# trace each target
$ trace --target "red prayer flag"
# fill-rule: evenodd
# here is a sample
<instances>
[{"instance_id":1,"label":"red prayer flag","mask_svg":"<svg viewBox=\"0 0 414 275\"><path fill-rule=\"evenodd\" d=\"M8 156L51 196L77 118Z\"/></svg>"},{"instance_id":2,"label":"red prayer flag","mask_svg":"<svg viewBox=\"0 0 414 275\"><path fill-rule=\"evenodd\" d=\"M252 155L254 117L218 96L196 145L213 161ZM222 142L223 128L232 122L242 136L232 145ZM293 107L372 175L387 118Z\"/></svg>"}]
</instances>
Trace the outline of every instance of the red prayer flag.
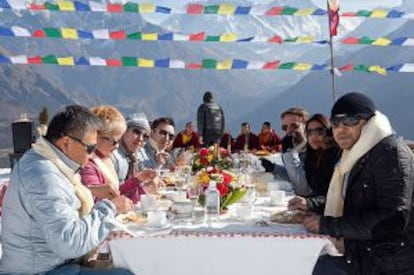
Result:
<instances>
[{"instance_id":1,"label":"red prayer flag","mask_svg":"<svg viewBox=\"0 0 414 275\"><path fill-rule=\"evenodd\" d=\"M123 12L123 6L120 4L114 4L108 3L107 6L107 10L108 12L117 13Z\"/></svg>"},{"instance_id":2,"label":"red prayer flag","mask_svg":"<svg viewBox=\"0 0 414 275\"><path fill-rule=\"evenodd\" d=\"M272 62L268 62L264 65L263 69L277 69L280 63L280 62L281 61L277 60Z\"/></svg>"},{"instance_id":3,"label":"red prayer flag","mask_svg":"<svg viewBox=\"0 0 414 275\"><path fill-rule=\"evenodd\" d=\"M284 8L282 7L273 7L265 14L268 15L280 15L282 12Z\"/></svg>"},{"instance_id":4,"label":"red prayer flag","mask_svg":"<svg viewBox=\"0 0 414 275\"><path fill-rule=\"evenodd\" d=\"M337 26L338 28L340 18L339 13L339 0L327 0L328 2L328 13L330 24L330 36L334 36L337 35Z\"/></svg>"},{"instance_id":5,"label":"red prayer flag","mask_svg":"<svg viewBox=\"0 0 414 275\"><path fill-rule=\"evenodd\" d=\"M203 32L199 32L201 33L191 34L189 36L189 40L192 41L204 41L205 39L205 33Z\"/></svg>"},{"instance_id":6,"label":"red prayer flag","mask_svg":"<svg viewBox=\"0 0 414 275\"><path fill-rule=\"evenodd\" d=\"M191 69L200 69L202 68L202 64L198 63L190 63L186 65L186 68Z\"/></svg>"},{"instance_id":7,"label":"red prayer flag","mask_svg":"<svg viewBox=\"0 0 414 275\"><path fill-rule=\"evenodd\" d=\"M121 67L122 65L122 64L121 60L115 59L106 59L106 63L108 67Z\"/></svg>"},{"instance_id":8,"label":"red prayer flag","mask_svg":"<svg viewBox=\"0 0 414 275\"><path fill-rule=\"evenodd\" d=\"M276 36L271 37L269 41L270 42L277 43L281 44L283 41L282 37L276 35Z\"/></svg>"},{"instance_id":9,"label":"red prayer flag","mask_svg":"<svg viewBox=\"0 0 414 275\"><path fill-rule=\"evenodd\" d=\"M352 64L348 64L339 68L339 71L352 71L354 69L354 65Z\"/></svg>"},{"instance_id":10,"label":"red prayer flag","mask_svg":"<svg viewBox=\"0 0 414 275\"><path fill-rule=\"evenodd\" d=\"M38 57L28 57L27 59L29 64L42 64L42 60L41 57L37 56Z\"/></svg>"},{"instance_id":11,"label":"red prayer flag","mask_svg":"<svg viewBox=\"0 0 414 275\"><path fill-rule=\"evenodd\" d=\"M349 37L344 39L343 38L342 43L347 44L354 45L359 43L359 39L354 37Z\"/></svg>"},{"instance_id":12,"label":"red prayer flag","mask_svg":"<svg viewBox=\"0 0 414 275\"><path fill-rule=\"evenodd\" d=\"M31 3L30 6L30 10L44 10L46 9L45 4L39 4Z\"/></svg>"},{"instance_id":13,"label":"red prayer flag","mask_svg":"<svg viewBox=\"0 0 414 275\"><path fill-rule=\"evenodd\" d=\"M191 4L189 5L188 5L187 9L187 13L190 14L202 14L204 9L204 6L199 4Z\"/></svg>"},{"instance_id":14,"label":"red prayer flag","mask_svg":"<svg viewBox=\"0 0 414 275\"><path fill-rule=\"evenodd\" d=\"M126 37L125 31L123 30L119 30L121 31L114 31L109 33L109 35L111 39L124 40Z\"/></svg>"},{"instance_id":15,"label":"red prayer flag","mask_svg":"<svg viewBox=\"0 0 414 275\"><path fill-rule=\"evenodd\" d=\"M42 29L38 30L35 30L32 35L34 37L39 37L43 38L41 37L46 37L46 35L44 31L45 30L41 30Z\"/></svg>"}]
</instances>

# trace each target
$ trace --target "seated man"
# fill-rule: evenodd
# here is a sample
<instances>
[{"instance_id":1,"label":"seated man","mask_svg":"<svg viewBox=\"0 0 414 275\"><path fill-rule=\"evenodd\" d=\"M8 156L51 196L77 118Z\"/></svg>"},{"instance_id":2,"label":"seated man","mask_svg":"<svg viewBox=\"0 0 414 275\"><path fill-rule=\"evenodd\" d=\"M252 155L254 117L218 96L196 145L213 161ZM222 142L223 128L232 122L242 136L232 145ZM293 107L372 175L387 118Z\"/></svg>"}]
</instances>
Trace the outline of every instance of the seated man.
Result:
<instances>
[{"instance_id":1,"label":"seated man","mask_svg":"<svg viewBox=\"0 0 414 275\"><path fill-rule=\"evenodd\" d=\"M288 181L292 184L293 189L296 195L303 196L311 195L312 191L307 182L304 167L304 161L306 153L306 148L307 142L305 136L305 127L309 114L304 108L297 107L293 107L285 111L281 114L282 126L282 130L285 131L285 135L282 140L282 157L283 165L274 164L265 159L261 159L263 165L267 172L273 172L275 178Z\"/></svg>"},{"instance_id":2,"label":"seated man","mask_svg":"<svg viewBox=\"0 0 414 275\"><path fill-rule=\"evenodd\" d=\"M266 122L263 122L261 130L258 136L259 138L259 142L262 150L265 150L271 152L279 152L281 149L281 139L271 127L271 123L268 121L264 121Z\"/></svg>"},{"instance_id":3,"label":"seated man","mask_svg":"<svg viewBox=\"0 0 414 275\"><path fill-rule=\"evenodd\" d=\"M173 149L178 148L183 148L186 150L190 150L192 153L200 147L200 138L199 134L195 131L194 130L194 126L193 122L187 122L185 126L185 129L178 134L174 140L172 147Z\"/></svg>"},{"instance_id":4,"label":"seated man","mask_svg":"<svg viewBox=\"0 0 414 275\"><path fill-rule=\"evenodd\" d=\"M59 111L51 121L45 137L41 137L33 146L19 161L14 168L11 177L9 186L4 199L2 222L3 253L0 265L0 274L133 274L128 271L119 269L91 270L81 267L78 263L80 258L94 249L103 242L115 225L107 221L119 213L128 211L132 209L132 202L127 198L119 196L109 200L105 199L94 205L91 193L80 181L79 169L87 163L96 146L97 140L97 131L101 122L86 108L79 106L69 106Z\"/></svg>"},{"instance_id":5,"label":"seated man","mask_svg":"<svg viewBox=\"0 0 414 275\"><path fill-rule=\"evenodd\" d=\"M240 135L236 138L236 143L235 141L234 149L236 152L241 151L256 151L260 149L260 146L258 136L251 132L251 128L249 122L245 122L241 124L241 131Z\"/></svg>"}]
</instances>

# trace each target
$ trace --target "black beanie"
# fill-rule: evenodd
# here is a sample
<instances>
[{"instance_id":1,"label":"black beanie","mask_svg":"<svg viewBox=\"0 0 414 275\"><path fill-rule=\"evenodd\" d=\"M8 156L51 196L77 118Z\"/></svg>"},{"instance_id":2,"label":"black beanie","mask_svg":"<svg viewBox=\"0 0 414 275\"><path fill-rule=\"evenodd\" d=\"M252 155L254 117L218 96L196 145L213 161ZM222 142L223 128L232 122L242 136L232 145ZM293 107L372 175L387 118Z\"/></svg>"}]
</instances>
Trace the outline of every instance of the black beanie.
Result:
<instances>
[{"instance_id":1,"label":"black beanie","mask_svg":"<svg viewBox=\"0 0 414 275\"><path fill-rule=\"evenodd\" d=\"M331 112L331 117L341 114L350 115L365 115L369 117L374 115L376 108L375 103L369 98L363 94L357 92L353 92L345 95L338 99L334 105Z\"/></svg>"}]
</instances>

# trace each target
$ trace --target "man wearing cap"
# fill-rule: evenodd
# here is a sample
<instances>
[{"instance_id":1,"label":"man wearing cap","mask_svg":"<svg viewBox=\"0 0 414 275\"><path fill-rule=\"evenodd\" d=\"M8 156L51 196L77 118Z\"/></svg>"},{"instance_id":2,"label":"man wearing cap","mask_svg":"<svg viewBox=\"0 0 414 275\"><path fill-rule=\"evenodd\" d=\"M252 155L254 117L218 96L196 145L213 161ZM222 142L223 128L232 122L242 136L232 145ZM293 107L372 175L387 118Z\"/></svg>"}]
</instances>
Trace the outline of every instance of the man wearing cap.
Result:
<instances>
[{"instance_id":1,"label":"man wearing cap","mask_svg":"<svg viewBox=\"0 0 414 275\"><path fill-rule=\"evenodd\" d=\"M216 142L218 143L220 139L224 132L225 122L224 113L221 107L216 103L214 101L212 93L210 91L206 91L203 96L203 103L198 107L197 114L197 129L202 137L204 146L209 146Z\"/></svg>"},{"instance_id":2,"label":"man wearing cap","mask_svg":"<svg viewBox=\"0 0 414 275\"><path fill-rule=\"evenodd\" d=\"M135 202L139 199L140 194L147 192L152 192L156 190L156 172L145 168L139 159L144 157L142 156L138 156L138 151L142 148L149 137L150 129L150 125L144 113L134 113L126 118L127 125L127 129L121 138L118 149L113 152L111 159L113 163L119 179L121 192L124 191L128 193L127 196ZM132 185L137 185L137 188L132 188ZM127 182L127 186L123 184ZM134 179L132 181L128 179Z\"/></svg>"},{"instance_id":3,"label":"man wearing cap","mask_svg":"<svg viewBox=\"0 0 414 275\"><path fill-rule=\"evenodd\" d=\"M395 135L387 117L377 110L373 101L362 93L349 93L340 98L334 105L331 112L331 122L333 130L334 139L343 150L341 158L336 167L330 183L325 206L324 217L312 215L304 219L304 225L312 232L330 235L339 248L344 248L344 257L324 256L320 257L315 267L313 274L400 274L414 274L414 213L412 209L413 184L414 176L414 159L411 151L401 138Z\"/></svg>"}]
</instances>

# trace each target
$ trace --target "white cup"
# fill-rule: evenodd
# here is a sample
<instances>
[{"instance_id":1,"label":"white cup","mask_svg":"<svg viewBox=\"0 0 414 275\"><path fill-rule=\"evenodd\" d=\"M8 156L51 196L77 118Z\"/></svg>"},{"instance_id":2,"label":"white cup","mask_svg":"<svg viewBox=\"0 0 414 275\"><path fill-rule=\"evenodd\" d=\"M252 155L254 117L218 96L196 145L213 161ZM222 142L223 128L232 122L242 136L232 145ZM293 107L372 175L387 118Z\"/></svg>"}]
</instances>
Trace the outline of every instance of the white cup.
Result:
<instances>
[{"instance_id":1,"label":"white cup","mask_svg":"<svg viewBox=\"0 0 414 275\"><path fill-rule=\"evenodd\" d=\"M252 217L253 215L254 210L254 206L252 204L246 203L241 203L236 206L236 216L241 219L248 219Z\"/></svg>"},{"instance_id":2,"label":"white cup","mask_svg":"<svg viewBox=\"0 0 414 275\"><path fill-rule=\"evenodd\" d=\"M279 190L271 190L270 193L270 201L272 205L283 205L285 197L285 191Z\"/></svg>"},{"instance_id":3,"label":"white cup","mask_svg":"<svg viewBox=\"0 0 414 275\"><path fill-rule=\"evenodd\" d=\"M153 227L160 227L164 226L167 222L166 213L165 211L149 211L147 214L148 226Z\"/></svg>"},{"instance_id":4,"label":"white cup","mask_svg":"<svg viewBox=\"0 0 414 275\"><path fill-rule=\"evenodd\" d=\"M141 209L143 213L150 212L148 211L153 211L157 209L157 200L155 195L149 194L144 194L140 196Z\"/></svg>"}]
</instances>

